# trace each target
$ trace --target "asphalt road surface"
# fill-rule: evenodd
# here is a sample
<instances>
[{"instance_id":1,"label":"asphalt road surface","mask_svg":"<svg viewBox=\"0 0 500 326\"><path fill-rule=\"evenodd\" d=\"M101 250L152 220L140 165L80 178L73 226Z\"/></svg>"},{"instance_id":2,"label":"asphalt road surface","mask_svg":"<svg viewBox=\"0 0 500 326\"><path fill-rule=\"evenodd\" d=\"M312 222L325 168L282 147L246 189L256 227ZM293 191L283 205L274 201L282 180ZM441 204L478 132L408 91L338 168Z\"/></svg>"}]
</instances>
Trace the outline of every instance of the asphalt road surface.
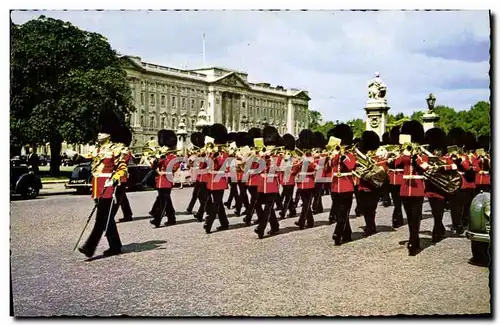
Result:
<instances>
[{"instance_id":1,"label":"asphalt road surface","mask_svg":"<svg viewBox=\"0 0 500 326\"><path fill-rule=\"evenodd\" d=\"M470 243L466 238L450 236L436 245L430 242L433 221L426 203L421 231L422 252L412 258L408 256L405 241L409 238L407 225L394 231L391 226L392 207L386 208L379 206L377 216L377 234L367 238L362 237L363 217L350 217L354 241L336 248L331 238L332 227L327 224L330 199L323 196L325 213L315 215L315 228L300 230L294 224L296 218L280 221L281 234L259 240L251 227L243 227L242 218L230 214L231 229L206 235L201 225L184 212L191 195L192 187L172 192L178 225L154 229L149 223L148 213L155 198L155 192L128 193L136 221L118 224L125 254L86 261L85 257L72 249L93 206L92 200L87 195L65 195L43 196L33 200L11 202L11 252L12 286L15 316L93 315L166 316L336 316L466 314L490 313L489 269L468 264L471 255ZM96 256L108 247L104 237L97 250ZM445 212L445 225L451 224L450 215ZM91 225L84 235L83 241L90 231Z\"/></svg>"}]
</instances>

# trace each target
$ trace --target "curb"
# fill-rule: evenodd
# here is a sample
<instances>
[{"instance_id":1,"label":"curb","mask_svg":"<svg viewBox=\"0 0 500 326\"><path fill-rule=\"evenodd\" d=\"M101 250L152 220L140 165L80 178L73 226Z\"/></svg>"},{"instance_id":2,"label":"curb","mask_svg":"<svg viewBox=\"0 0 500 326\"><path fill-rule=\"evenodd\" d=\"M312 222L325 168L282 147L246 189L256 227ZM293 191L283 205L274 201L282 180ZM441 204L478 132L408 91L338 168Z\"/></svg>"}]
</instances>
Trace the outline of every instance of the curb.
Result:
<instances>
[{"instance_id":1,"label":"curb","mask_svg":"<svg viewBox=\"0 0 500 326\"><path fill-rule=\"evenodd\" d=\"M69 179L65 179L67 180L52 180L42 181L42 184L64 184L69 182Z\"/></svg>"}]
</instances>

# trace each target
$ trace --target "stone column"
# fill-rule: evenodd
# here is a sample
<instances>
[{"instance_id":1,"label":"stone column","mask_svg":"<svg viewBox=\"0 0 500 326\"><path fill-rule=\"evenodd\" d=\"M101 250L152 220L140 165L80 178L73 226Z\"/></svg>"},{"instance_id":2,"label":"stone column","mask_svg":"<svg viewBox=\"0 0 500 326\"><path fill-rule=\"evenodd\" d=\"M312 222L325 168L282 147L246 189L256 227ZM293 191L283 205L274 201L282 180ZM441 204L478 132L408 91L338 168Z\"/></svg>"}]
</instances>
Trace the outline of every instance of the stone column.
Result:
<instances>
[{"instance_id":1,"label":"stone column","mask_svg":"<svg viewBox=\"0 0 500 326\"><path fill-rule=\"evenodd\" d=\"M215 90L213 86L209 86L208 101L208 105L206 113L206 119L208 123L213 124L215 121L215 107L216 103L215 98Z\"/></svg>"},{"instance_id":2,"label":"stone column","mask_svg":"<svg viewBox=\"0 0 500 326\"><path fill-rule=\"evenodd\" d=\"M366 122L366 130L370 130L376 132L379 136L381 141L382 135L386 132L387 118L387 113L390 108L387 104L387 101L384 99L376 99L372 100L368 100L365 109L367 115Z\"/></svg>"},{"instance_id":3,"label":"stone column","mask_svg":"<svg viewBox=\"0 0 500 326\"><path fill-rule=\"evenodd\" d=\"M423 115L423 122L424 132L435 127L435 122L436 124L439 120L439 116L432 112L427 112L427 113Z\"/></svg>"},{"instance_id":4,"label":"stone column","mask_svg":"<svg viewBox=\"0 0 500 326\"><path fill-rule=\"evenodd\" d=\"M294 108L291 97L287 101L287 133L289 133L295 136L295 119Z\"/></svg>"}]
</instances>

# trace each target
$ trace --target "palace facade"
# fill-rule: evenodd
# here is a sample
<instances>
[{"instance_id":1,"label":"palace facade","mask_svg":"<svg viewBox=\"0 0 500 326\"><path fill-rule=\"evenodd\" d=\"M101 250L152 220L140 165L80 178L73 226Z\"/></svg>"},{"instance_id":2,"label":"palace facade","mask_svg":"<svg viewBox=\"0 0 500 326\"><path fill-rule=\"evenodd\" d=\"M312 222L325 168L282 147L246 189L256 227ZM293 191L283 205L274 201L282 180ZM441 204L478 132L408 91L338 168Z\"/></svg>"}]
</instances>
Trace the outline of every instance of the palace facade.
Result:
<instances>
[{"instance_id":1,"label":"palace facade","mask_svg":"<svg viewBox=\"0 0 500 326\"><path fill-rule=\"evenodd\" d=\"M222 123L231 131L244 131L254 127L262 128L266 124L275 126L281 134L289 133L296 136L303 129L308 127L308 103L310 99L306 90L286 89L281 86L274 87L267 83L249 83L247 73L218 67L203 68L191 70L182 70L144 62L139 57L123 56L136 110L131 117L130 124L133 129L135 146L141 146L152 137L156 138L158 130L163 129L177 130L182 121L188 134L195 131L201 107L206 112L208 124Z\"/></svg>"}]
</instances>

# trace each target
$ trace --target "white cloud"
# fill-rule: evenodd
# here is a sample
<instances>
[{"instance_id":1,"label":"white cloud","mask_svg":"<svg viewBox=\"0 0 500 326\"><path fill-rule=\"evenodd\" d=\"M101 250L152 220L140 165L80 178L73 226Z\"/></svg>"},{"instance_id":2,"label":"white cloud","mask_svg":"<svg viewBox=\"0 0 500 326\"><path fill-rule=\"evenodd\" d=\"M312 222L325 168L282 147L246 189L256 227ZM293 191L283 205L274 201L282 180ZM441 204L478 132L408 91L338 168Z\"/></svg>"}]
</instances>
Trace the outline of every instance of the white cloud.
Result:
<instances>
[{"instance_id":1,"label":"white cloud","mask_svg":"<svg viewBox=\"0 0 500 326\"><path fill-rule=\"evenodd\" d=\"M388 101L392 108L391 112L410 112L426 107L425 99L430 91L436 94L438 103L465 110L478 101L489 99L489 89L468 86L468 79L489 80L489 64L488 60L478 62L458 61L463 51L487 59L487 50L484 46L489 40L489 13L485 11L456 11L452 12L398 11L364 12L339 11L277 12L212 11L208 12L55 12L46 15L68 20L82 28L101 33L107 37L114 48L123 53L141 56L145 60L158 64L194 68L202 65L201 33L206 32L207 64L224 66L248 72L250 81L264 81L290 88L306 88L312 98L309 107L321 111L326 119L339 120L365 117L363 108L367 98L367 83L375 71L379 71L383 80L388 84ZM19 23L40 15L27 12L13 13L14 22ZM440 52L439 57L429 55Z\"/></svg>"}]
</instances>

